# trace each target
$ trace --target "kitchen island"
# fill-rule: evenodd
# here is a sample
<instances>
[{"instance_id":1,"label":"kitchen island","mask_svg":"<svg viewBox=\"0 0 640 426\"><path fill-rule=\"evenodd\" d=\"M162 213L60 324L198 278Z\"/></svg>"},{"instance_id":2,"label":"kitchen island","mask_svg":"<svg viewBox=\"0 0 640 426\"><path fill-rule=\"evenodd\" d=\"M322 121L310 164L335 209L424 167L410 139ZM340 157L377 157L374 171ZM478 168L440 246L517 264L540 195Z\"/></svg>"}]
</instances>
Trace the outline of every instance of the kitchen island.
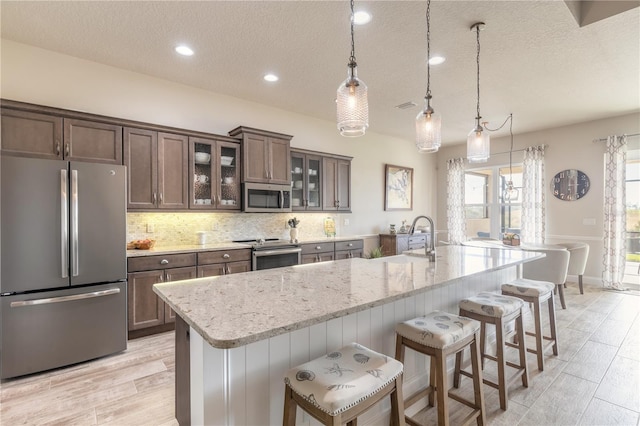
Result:
<instances>
[{"instance_id":1,"label":"kitchen island","mask_svg":"<svg viewBox=\"0 0 640 426\"><path fill-rule=\"evenodd\" d=\"M537 253L455 246L438 247L436 262L430 262L417 251L402 255L369 260L359 258L161 284L156 284L153 289L179 316L176 328L176 416L180 423L257 425L282 423L283 375L289 368L319 356L350 342L355 341L393 357L395 345L394 324L434 310L457 312L457 301L478 292L499 290L501 284L517 277L519 264L544 256ZM407 395L418 389L428 370L424 357L408 354L405 364L404 390ZM388 404L380 404L360 419L362 424L380 423L389 410ZM315 423L298 409L298 424Z\"/></svg>"}]
</instances>

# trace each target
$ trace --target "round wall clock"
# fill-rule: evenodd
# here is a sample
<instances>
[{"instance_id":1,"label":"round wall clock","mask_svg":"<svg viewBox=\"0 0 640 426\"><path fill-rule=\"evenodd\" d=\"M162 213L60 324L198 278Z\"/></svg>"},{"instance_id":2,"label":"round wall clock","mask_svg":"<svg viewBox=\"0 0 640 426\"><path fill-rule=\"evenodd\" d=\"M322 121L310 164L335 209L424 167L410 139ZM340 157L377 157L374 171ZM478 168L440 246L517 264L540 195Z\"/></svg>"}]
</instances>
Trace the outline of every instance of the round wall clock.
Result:
<instances>
[{"instance_id":1,"label":"round wall clock","mask_svg":"<svg viewBox=\"0 0 640 426\"><path fill-rule=\"evenodd\" d=\"M574 169L568 169L559 172L555 175L551 184L551 190L556 198L566 201L575 201L585 196L590 188L590 181L588 176L584 172Z\"/></svg>"}]
</instances>

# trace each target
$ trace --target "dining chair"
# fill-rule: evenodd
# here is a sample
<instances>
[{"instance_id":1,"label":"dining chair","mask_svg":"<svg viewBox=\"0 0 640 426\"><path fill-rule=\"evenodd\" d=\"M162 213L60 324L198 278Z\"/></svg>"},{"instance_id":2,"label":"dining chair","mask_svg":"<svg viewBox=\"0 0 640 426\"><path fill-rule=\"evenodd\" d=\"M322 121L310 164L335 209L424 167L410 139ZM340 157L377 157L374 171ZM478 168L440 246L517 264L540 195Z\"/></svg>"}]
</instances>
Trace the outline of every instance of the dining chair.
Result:
<instances>
[{"instance_id":1,"label":"dining chair","mask_svg":"<svg viewBox=\"0 0 640 426\"><path fill-rule=\"evenodd\" d=\"M566 310L566 304L564 294L564 285L567 276L570 257L569 251L563 248L559 249L551 248L522 248L522 250L527 251L543 252L546 256L544 258L529 262L523 263L523 278L540 281L546 281L556 284L560 299L562 308Z\"/></svg>"},{"instance_id":2,"label":"dining chair","mask_svg":"<svg viewBox=\"0 0 640 426\"><path fill-rule=\"evenodd\" d=\"M586 268L589 252L589 245L582 242L575 242L573 243L557 243L556 245L564 247L569 251L570 255L568 270L568 275L576 275L578 279L580 294L584 294L583 289L583 283L582 279ZM564 286L566 289L566 281Z\"/></svg>"}]
</instances>

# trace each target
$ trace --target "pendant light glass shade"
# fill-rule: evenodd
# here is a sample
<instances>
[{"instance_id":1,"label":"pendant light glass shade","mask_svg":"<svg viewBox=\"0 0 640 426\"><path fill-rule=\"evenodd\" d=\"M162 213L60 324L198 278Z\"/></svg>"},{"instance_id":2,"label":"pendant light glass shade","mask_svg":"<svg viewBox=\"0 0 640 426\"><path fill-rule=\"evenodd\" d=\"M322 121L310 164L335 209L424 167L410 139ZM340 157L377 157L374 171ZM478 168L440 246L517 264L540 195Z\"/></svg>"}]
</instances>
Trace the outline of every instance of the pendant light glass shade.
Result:
<instances>
[{"instance_id":1,"label":"pendant light glass shade","mask_svg":"<svg viewBox=\"0 0 640 426\"><path fill-rule=\"evenodd\" d=\"M479 124L468 134L467 143L467 160L471 163L487 162L490 154L490 137L488 132L483 130L482 126Z\"/></svg>"},{"instance_id":2,"label":"pendant light glass shade","mask_svg":"<svg viewBox=\"0 0 640 426\"><path fill-rule=\"evenodd\" d=\"M427 35L427 88L425 96L425 104L424 108L416 117L416 143L419 153L432 153L437 152L441 144L441 116L435 112L431 105L431 101L432 97L430 87L430 61L431 57L430 52L430 0L428 0L426 13Z\"/></svg>"},{"instance_id":3,"label":"pendant light glass shade","mask_svg":"<svg viewBox=\"0 0 640 426\"><path fill-rule=\"evenodd\" d=\"M337 110L337 126L342 136L351 137L356 137L364 135L369 125L368 116L368 90L366 84L357 78L357 65L354 63L349 63L348 78L338 87L336 96Z\"/></svg>"},{"instance_id":4,"label":"pendant light glass shade","mask_svg":"<svg viewBox=\"0 0 640 426\"><path fill-rule=\"evenodd\" d=\"M366 84L357 77L357 66L355 54L354 29L354 1L350 0L351 16L350 24L351 38L351 52L348 65L348 78L338 87L336 95L337 119L337 127L342 136L351 137L356 137L364 135L369 125L368 110L368 90Z\"/></svg>"},{"instance_id":5,"label":"pendant light glass shade","mask_svg":"<svg viewBox=\"0 0 640 426\"><path fill-rule=\"evenodd\" d=\"M490 140L489 133L483 129L483 127L480 122L481 118L480 109L480 30L484 28L485 24L483 22L479 22L472 25L471 30L476 30L477 50L476 60L477 70L477 103L476 124L475 126L468 135L467 142L467 160L472 163L486 162L490 155Z\"/></svg>"},{"instance_id":6,"label":"pendant light glass shade","mask_svg":"<svg viewBox=\"0 0 640 426\"><path fill-rule=\"evenodd\" d=\"M441 116L433 110L430 105L429 99L425 98L425 107L416 117L416 146L420 153L430 153L437 152L441 144Z\"/></svg>"},{"instance_id":7,"label":"pendant light glass shade","mask_svg":"<svg viewBox=\"0 0 640 426\"><path fill-rule=\"evenodd\" d=\"M506 187L505 190L503 194L503 198L505 202L509 202L518 200L519 196L519 190L515 188L512 180L510 180L506 183Z\"/></svg>"}]
</instances>

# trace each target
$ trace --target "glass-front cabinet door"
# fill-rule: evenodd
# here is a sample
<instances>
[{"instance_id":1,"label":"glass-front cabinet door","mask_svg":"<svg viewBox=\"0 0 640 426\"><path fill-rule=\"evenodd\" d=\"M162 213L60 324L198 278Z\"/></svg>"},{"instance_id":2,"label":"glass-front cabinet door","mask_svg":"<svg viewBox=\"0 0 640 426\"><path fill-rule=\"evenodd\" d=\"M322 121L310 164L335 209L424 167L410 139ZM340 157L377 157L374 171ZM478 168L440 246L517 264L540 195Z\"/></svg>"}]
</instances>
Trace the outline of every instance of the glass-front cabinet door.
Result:
<instances>
[{"instance_id":1,"label":"glass-front cabinet door","mask_svg":"<svg viewBox=\"0 0 640 426\"><path fill-rule=\"evenodd\" d=\"M191 182L190 191L190 208L197 209L240 210L240 187L238 166L239 162L239 144L235 143L195 137L190 137L191 158L190 167Z\"/></svg>"},{"instance_id":2,"label":"glass-front cabinet door","mask_svg":"<svg viewBox=\"0 0 640 426\"><path fill-rule=\"evenodd\" d=\"M307 210L322 210L321 193L321 157L292 151L291 157L292 171L291 169L292 179L292 209L296 211Z\"/></svg>"},{"instance_id":3,"label":"glass-front cabinet door","mask_svg":"<svg viewBox=\"0 0 640 426\"><path fill-rule=\"evenodd\" d=\"M240 210L240 196L241 192L240 179L240 171L239 144L230 142L217 141L217 158L219 159L216 180L218 186L217 191L218 196L217 201L217 209L228 210Z\"/></svg>"}]
</instances>

